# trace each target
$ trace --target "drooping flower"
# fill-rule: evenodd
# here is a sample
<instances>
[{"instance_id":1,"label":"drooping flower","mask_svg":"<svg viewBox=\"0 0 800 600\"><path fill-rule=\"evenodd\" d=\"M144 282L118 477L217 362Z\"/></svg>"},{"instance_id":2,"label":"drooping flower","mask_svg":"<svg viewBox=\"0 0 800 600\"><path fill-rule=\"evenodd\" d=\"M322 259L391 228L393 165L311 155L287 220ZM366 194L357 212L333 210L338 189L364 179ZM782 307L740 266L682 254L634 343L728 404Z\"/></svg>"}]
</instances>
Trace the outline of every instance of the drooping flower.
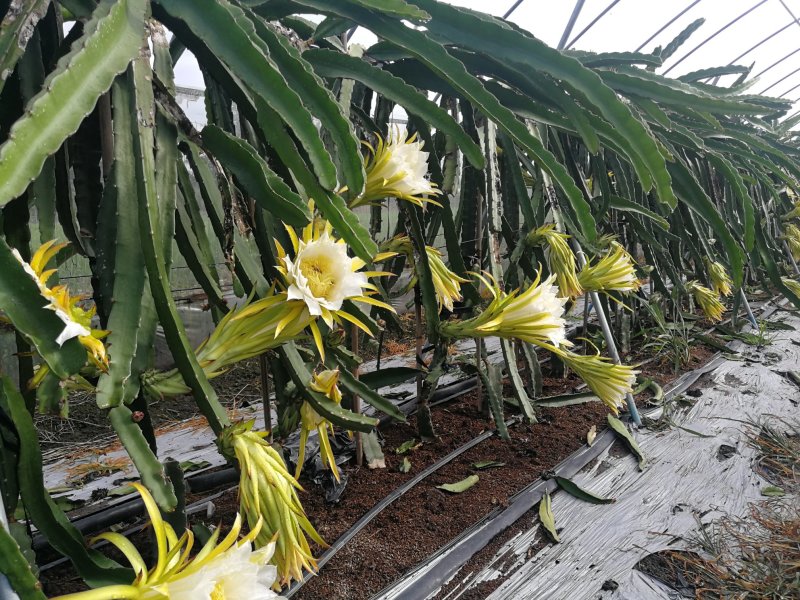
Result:
<instances>
[{"instance_id":1,"label":"drooping flower","mask_svg":"<svg viewBox=\"0 0 800 600\"><path fill-rule=\"evenodd\" d=\"M782 277L781 280L783 284L793 292L796 296L800 297L800 283L794 280L787 277Z\"/></svg>"},{"instance_id":2,"label":"drooping flower","mask_svg":"<svg viewBox=\"0 0 800 600\"><path fill-rule=\"evenodd\" d=\"M706 260L707 264L709 276L713 291L717 294L723 296L730 296L732 292L732 281L730 277L722 264L716 261Z\"/></svg>"},{"instance_id":3,"label":"drooping flower","mask_svg":"<svg viewBox=\"0 0 800 600\"><path fill-rule=\"evenodd\" d=\"M297 494L302 488L288 471L282 457L265 439L266 433L252 431L253 421L236 424L224 430L218 442L224 454L237 458L240 468L240 511L245 514L251 527L258 523L263 523L254 539L256 547L265 547L275 540L276 544L273 560L277 567L281 585L302 579L303 570L316 571L318 565L312 554L306 535L322 546L326 545L306 516Z\"/></svg>"},{"instance_id":4,"label":"drooping flower","mask_svg":"<svg viewBox=\"0 0 800 600\"><path fill-rule=\"evenodd\" d=\"M783 220L790 220L796 218L800 218L800 201L794 201L793 208L782 217Z\"/></svg>"},{"instance_id":5,"label":"drooping flower","mask_svg":"<svg viewBox=\"0 0 800 600\"><path fill-rule=\"evenodd\" d=\"M556 354L585 382L598 398L603 402L616 414L626 398L627 394L632 393L638 371L627 365L618 365L605 358L598 355L579 355L566 350L557 350Z\"/></svg>"},{"instance_id":6,"label":"drooping flower","mask_svg":"<svg viewBox=\"0 0 800 600\"><path fill-rule=\"evenodd\" d=\"M448 311L453 311L454 302L462 300L461 284L468 281L450 270L444 262L442 253L435 247L427 246L425 247L439 310L444 306ZM398 253L405 254L412 267L413 273L408 285L409 288L413 287L417 281L412 242L408 236L402 235L393 238L385 245L386 249Z\"/></svg>"},{"instance_id":7,"label":"drooping flower","mask_svg":"<svg viewBox=\"0 0 800 600\"><path fill-rule=\"evenodd\" d=\"M800 261L800 228L793 224L789 223L784 227L783 238L786 241L790 251L795 261Z\"/></svg>"},{"instance_id":8,"label":"drooping flower","mask_svg":"<svg viewBox=\"0 0 800 600\"><path fill-rule=\"evenodd\" d=\"M700 284L696 281L689 281L685 286L686 290L693 295L695 300L709 320L714 321L720 321L725 310L724 306L721 302L718 295L712 290Z\"/></svg>"},{"instance_id":9,"label":"drooping flower","mask_svg":"<svg viewBox=\"0 0 800 600\"><path fill-rule=\"evenodd\" d=\"M532 245L543 244L546 248L546 253L551 273L555 274L561 295L567 298L574 298L582 294L583 290L577 276L575 257L567 241L570 236L557 231L554 224L546 224L530 232L527 237L527 244Z\"/></svg>"},{"instance_id":10,"label":"drooping flower","mask_svg":"<svg viewBox=\"0 0 800 600\"><path fill-rule=\"evenodd\" d=\"M95 312L95 307L85 310L79 303L84 299L80 296L72 296L65 285L56 285L51 288L46 284L56 272L55 268L47 270L47 266L67 244L57 244L54 239L38 247L28 264L16 249L12 249L12 253L36 284L41 294L49 303L46 308L53 311L65 326L55 341L60 346L72 338L77 338L86 351L90 362L100 370L106 371L108 367L108 358L105 346L101 340L108 335L107 331L92 329L91 322Z\"/></svg>"},{"instance_id":11,"label":"drooping flower","mask_svg":"<svg viewBox=\"0 0 800 600\"><path fill-rule=\"evenodd\" d=\"M422 207L427 202L438 204L431 197L442 193L435 185L427 179L429 153L422 150L424 144L416 140L416 133L409 138L406 129L394 127L385 141L376 133L377 143L375 148L364 142L369 151L364 160L366 180L364 193L349 203L351 208L375 203L391 197L407 201Z\"/></svg>"},{"instance_id":12,"label":"drooping flower","mask_svg":"<svg viewBox=\"0 0 800 600\"><path fill-rule=\"evenodd\" d=\"M247 536L238 541L242 519L238 514L229 533L219 542L219 529L215 530L209 540L194 557L190 558L194 540L192 532L188 530L179 537L169 524L163 521L155 501L147 490L138 483L133 484L143 499L155 535L157 553L156 564L148 570L144 559L131 542L119 533L111 532L99 535L94 540L105 540L117 548L126 557L137 576L131 585L113 585L61 596L53 600L104 600L127 599L154 600L237 600L241 598L252 600L282 599L271 589L276 579L276 568L268 564L275 550L275 541L268 543L261 550L253 551L252 540L261 533L261 523L256 522Z\"/></svg>"},{"instance_id":13,"label":"drooping flower","mask_svg":"<svg viewBox=\"0 0 800 600\"><path fill-rule=\"evenodd\" d=\"M320 454L323 464L330 468L336 480L340 480L339 472L335 460L328 435L328 428L334 434L333 424L317 412L306 400L300 409L301 423L298 460L295 475L295 479L299 478L305 458L305 450L310 431L317 431L320 448ZM342 394L338 387L339 370L325 370L313 376L313 380L308 384L310 389L322 394L335 403L340 404L342 400Z\"/></svg>"},{"instance_id":14,"label":"drooping flower","mask_svg":"<svg viewBox=\"0 0 800 600\"><path fill-rule=\"evenodd\" d=\"M578 275L579 285L586 291L608 292L615 291L625 293L638 290L641 284L636 276L633 259L621 244L614 241L609 251L598 261L593 265L587 263Z\"/></svg>"},{"instance_id":15,"label":"drooping flower","mask_svg":"<svg viewBox=\"0 0 800 600\"><path fill-rule=\"evenodd\" d=\"M558 297L559 290L553 284L556 275L552 275L541 283L538 274L536 280L523 292L516 290L507 294L492 281L482 278L493 298L484 311L469 320L444 322L440 326L442 333L448 337L498 337L518 339L541 346L568 346L572 344L566 339L565 321L563 317L566 298Z\"/></svg>"}]
</instances>

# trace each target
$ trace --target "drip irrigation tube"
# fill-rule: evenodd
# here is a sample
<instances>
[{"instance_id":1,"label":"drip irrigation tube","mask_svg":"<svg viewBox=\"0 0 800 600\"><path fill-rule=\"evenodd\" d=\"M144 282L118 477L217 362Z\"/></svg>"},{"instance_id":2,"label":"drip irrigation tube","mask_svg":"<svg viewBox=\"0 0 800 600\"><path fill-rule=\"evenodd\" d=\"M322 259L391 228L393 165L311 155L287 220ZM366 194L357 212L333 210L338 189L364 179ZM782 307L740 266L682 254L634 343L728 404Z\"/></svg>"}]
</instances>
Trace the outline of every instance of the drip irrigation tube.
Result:
<instances>
[{"instance_id":1,"label":"drip irrigation tube","mask_svg":"<svg viewBox=\"0 0 800 600\"><path fill-rule=\"evenodd\" d=\"M492 430L488 430L481 434L437 461L388 495L376 504L349 529L333 543L329 549L325 551L318 561L318 565L320 569L357 534L388 506L430 475L437 471L468 450L493 436L496 432ZM287 598L292 596L316 574L306 573L303 579L292 586L285 595ZM506 421L507 426L513 424L517 419L513 418Z\"/></svg>"},{"instance_id":2,"label":"drip irrigation tube","mask_svg":"<svg viewBox=\"0 0 800 600\"><path fill-rule=\"evenodd\" d=\"M408 573L374 596L372 600L400 598L404 600L424 600L441 588L473 557L496 537L522 517L540 501L545 491L554 492L558 484L552 479L536 481L513 496L508 507L492 511L470 528L446 545L428 557ZM592 446L585 446L574 453L557 466L554 472L561 477L571 478L615 442L617 438L612 429L607 429L597 438ZM705 374L715 369L725 359L719 351L708 363L679 377L665 393L665 399L670 399L684 392ZM768 301L763 307L762 318L768 317L779 308ZM733 340L728 346L732 349L743 344L740 340ZM647 416L656 414L661 408L654 408ZM424 570L432 564L431 568Z\"/></svg>"}]
</instances>

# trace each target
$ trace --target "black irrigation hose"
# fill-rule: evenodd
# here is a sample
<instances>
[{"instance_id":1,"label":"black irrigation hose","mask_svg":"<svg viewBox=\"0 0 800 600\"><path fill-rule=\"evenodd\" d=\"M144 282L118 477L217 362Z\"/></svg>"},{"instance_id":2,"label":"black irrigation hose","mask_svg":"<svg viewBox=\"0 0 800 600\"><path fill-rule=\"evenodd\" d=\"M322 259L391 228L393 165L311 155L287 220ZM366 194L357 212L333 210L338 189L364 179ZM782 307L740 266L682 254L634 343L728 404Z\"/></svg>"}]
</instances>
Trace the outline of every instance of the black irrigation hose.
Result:
<instances>
[{"instance_id":1,"label":"black irrigation hose","mask_svg":"<svg viewBox=\"0 0 800 600\"><path fill-rule=\"evenodd\" d=\"M481 434L437 461L388 495L375 505L325 551L318 561L319 570L356 535L387 507L430 475L449 463L454 459L480 443L495 435L495 430L487 430ZM316 574L306 573L303 579L292 586L285 595L287 598L292 596ZM509 419L507 425L511 424L517 419Z\"/></svg>"},{"instance_id":2,"label":"black irrigation hose","mask_svg":"<svg viewBox=\"0 0 800 600\"><path fill-rule=\"evenodd\" d=\"M536 481L513 496L510 505L504 509L495 509L477 523L446 545L428 557L414 569L401 578L407 579L434 561L434 566L429 570L416 576L402 594L403 600L424 600L439 589L448 581L474 556L505 530L516 522L540 500L545 491L554 492L557 485L553 479ZM585 446L574 453L556 467L555 473L562 477L571 478L616 441L616 434L608 428L597 438L592 446ZM665 400L681 394L692 385L704 374L716 368L723 359L722 353L718 352L705 366L686 373L676 380L670 390L665 393ZM769 316L779 308L775 305L771 306L769 300L763 307L762 318ZM397 585L397 580L372 598L378 599ZM731 346L742 342L732 341Z\"/></svg>"}]
</instances>

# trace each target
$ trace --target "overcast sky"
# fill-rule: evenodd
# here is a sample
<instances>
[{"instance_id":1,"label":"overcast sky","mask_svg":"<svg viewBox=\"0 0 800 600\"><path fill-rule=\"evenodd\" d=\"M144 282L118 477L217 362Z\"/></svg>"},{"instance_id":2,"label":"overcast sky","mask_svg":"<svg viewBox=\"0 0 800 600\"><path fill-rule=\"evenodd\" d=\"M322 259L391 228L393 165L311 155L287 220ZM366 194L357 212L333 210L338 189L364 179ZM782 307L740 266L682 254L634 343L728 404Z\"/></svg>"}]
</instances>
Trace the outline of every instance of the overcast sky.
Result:
<instances>
[{"instance_id":1,"label":"overcast sky","mask_svg":"<svg viewBox=\"0 0 800 600\"><path fill-rule=\"evenodd\" d=\"M786 97L794 101L800 100L800 25L792 15L800 15L800 0L617 0L616 4L587 32L574 44L574 48L599 52L635 50L669 21L688 8L685 13L644 47L642 51L649 52L659 45L665 45L691 22L702 17L707 21L659 71L675 76L703 68L725 65L738 58L737 64L755 64L754 75L766 70L753 87L752 92ZM574 0L523 0L510 19L553 47L558 44L574 6ZM189 87L203 87L202 77L193 58L187 52L176 67L177 84ZM501 16L514 4L515 0L448 0L450 4L467 7ZM572 39L611 4L613 0L586 0L572 33ZM685 59L686 54L748 10L748 13ZM353 40L367 46L375 41L375 37L360 28ZM763 40L784 27L782 31L742 57L738 57ZM768 68L774 63L793 51L798 51L776 66ZM800 101L794 109L800 110Z\"/></svg>"}]
</instances>

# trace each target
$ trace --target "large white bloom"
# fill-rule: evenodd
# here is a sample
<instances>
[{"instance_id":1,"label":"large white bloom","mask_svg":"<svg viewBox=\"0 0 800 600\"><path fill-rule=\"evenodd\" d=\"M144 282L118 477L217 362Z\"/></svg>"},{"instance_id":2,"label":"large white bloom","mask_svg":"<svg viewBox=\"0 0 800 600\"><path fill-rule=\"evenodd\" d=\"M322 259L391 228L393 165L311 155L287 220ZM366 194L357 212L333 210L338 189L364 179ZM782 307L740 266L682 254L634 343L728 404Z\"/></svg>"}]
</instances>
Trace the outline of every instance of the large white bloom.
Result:
<instances>
[{"instance_id":1,"label":"large white bloom","mask_svg":"<svg viewBox=\"0 0 800 600\"><path fill-rule=\"evenodd\" d=\"M449 321L441 324L441 331L448 337L484 337L495 336L511 339L517 339L544 347L559 347L572 345L566 337L564 309L567 299L559 296L559 289L554 284L556 276L552 275L542 282L537 278L525 292L515 291L507 294L493 282L482 278L487 287L493 295L493 299L484 311L471 319L459 322Z\"/></svg>"},{"instance_id":2,"label":"large white bloom","mask_svg":"<svg viewBox=\"0 0 800 600\"><path fill-rule=\"evenodd\" d=\"M394 127L385 141L378 136L378 143L365 160L366 183L364 193L351 203L351 208L380 201L388 197L393 197L411 202L420 206L427 202L432 202L430 196L435 196L441 193L433 183L427 179L429 153L423 150L423 142L417 141L416 134L409 138L406 129Z\"/></svg>"},{"instance_id":3,"label":"large white bloom","mask_svg":"<svg viewBox=\"0 0 800 600\"><path fill-rule=\"evenodd\" d=\"M559 296L559 289L554 283L556 276L552 275L542 282L535 282L524 292L518 295L510 302L503 307L500 317L502 330L517 334L523 340L526 335L546 338L555 346L570 345L566 337L565 321L563 317L564 309L567 299Z\"/></svg>"},{"instance_id":4,"label":"large white bloom","mask_svg":"<svg viewBox=\"0 0 800 600\"><path fill-rule=\"evenodd\" d=\"M64 324L64 328L55 340L58 345L61 346L70 339L75 338L87 337L91 336L91 329L73 319L71 315L58 304L58 296L46 284L43 280L43 276L39 273L27 262L22 257L17 249L12 249L12 254L21 265L27 274L31 277L38 287L41 294L49 303L45 308L54 311L56 315ZM49 276L50 272L45 272L44 275ZM53 246L57 249L61 247Z\"/></svg>"},{"instance_id":5,"label":"large white bloom","mask_svg":"<svg viewBox=\"0 0 800 600\"><path fill-rule=\"evenodd\" d=\"M294 261L288 255L282 258L286 273L289 300L302 300L306 304L311 315L326 317L326 311L338 311L342 306L344 299L363 296L363 289L369 287L367 274L356 272L356 265L360 268L363 264L348 256L346 244L335 242L329 235L327 231L318 238L307 242L300 240Z\"/></svg>"},{"instance_id":6,"label":"large white bloom","mask_svg":"<svg viewBox=\"0 0 800 600\"><path fill-rule=\"evenodd\" d=\"M53 600L113 600L121 598L147 600L267 600L283 598L271 590L277 579L277 567L268 564L276 548L274 539L260 550L253 551L252 542L261 531L262 521L258 519L247 536L239 540L242 520L238 513L228 534L220 541L219 530L215 531L203 547L191 559L194 538L190 530L178 537L172 527L163 520L153 497L143 486L135 482L135 487L141 496L150 519L155 538L157 555L155 565L148 570L144 559L129 539L116 532L102 533L94 539L107 541L121 551L129 562L136 576L131 585L112 585L58 597Z\"/></svg>"},{"instance_id":7,"label":"large white bloom","mask_svg":"<svg viewBox=\"0 0 800 600\"><path fill-rule=\"evenodd\" d=\"M253 551L249 541L230 548L218 557L185 576L169 582L161 589L150 590L142 597L146 600L161 600L163 592L171 600L271 600L280 598L271 588L277 577L277 567L268 564L274 552L275 546L274 542L257 551Z\"/></svg>"}]
</instances>

